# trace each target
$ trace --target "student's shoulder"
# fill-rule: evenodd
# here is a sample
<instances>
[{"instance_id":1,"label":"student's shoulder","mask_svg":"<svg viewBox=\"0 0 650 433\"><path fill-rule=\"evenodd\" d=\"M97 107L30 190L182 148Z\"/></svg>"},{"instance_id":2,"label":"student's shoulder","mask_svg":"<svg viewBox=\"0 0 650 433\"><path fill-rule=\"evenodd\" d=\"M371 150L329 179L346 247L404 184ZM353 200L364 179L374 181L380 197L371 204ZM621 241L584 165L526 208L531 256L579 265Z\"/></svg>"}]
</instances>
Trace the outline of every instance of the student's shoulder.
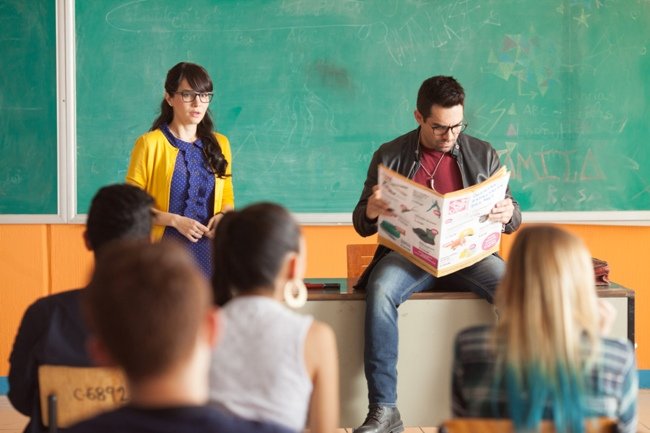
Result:
<instances>
[{"instance_id":1,"label":"student's shoulder","mask_svg":"<svg viewBox=\"0 0 650 433\"><path fill-rule=\"evenodd\" d=\"M462 339L474 339L481 338L479 339L485 338L495 329L491 326L486 324L484 325L476 325L465 328L458 332L457 338Z\"/></svg>"},{"instance_id":2,"label":"student's shoulder","mask_svg":"<svg viewBox=\"0 0 650 433\"><path fill-rule=\"evenodd\" d=\"M27 316L35 314L48 314L55 310L60 309L76 308L79 304L84 289L74 289L42 297L33 302L28 308L25 315Z\"/></svg>"},{"instance_id":3,"label":"student's shoulder","mask_svg":"<svg viewBox=\"0 0 650 433\"><path fill-rule=\"evenodd\" d=\"M629 340L621 338L602 337L601 340L601 350L604 359L607 364L614 364L625 365L634 362L635 357L634 348L632 344Z\"/></svg>"},{"instance_id":4,"label":"student's shoulder","mask_svg":"<svg viewBox=\"0 0 650 433\"><path fill-rule=\"evenodd\" d=\"M145 408L129 406L125 406L115 410L101 414L95 417L72 426L66 433L97 433L120 432L138 432L147 431L161 433L192 433L196 432L209 433L235 432L242 433L254 432L267 433L289 433L289 431L280 426L259 422L245 420L222 412L213 407L205 406L170 406L162 408Z\"/></svg>"},{"instance_id":5,"label":"student's shoulder","mask_svg":"<svg viewBox=\"0 0 650 433\"><path fill-rule=\"evenodd\" d=\"M228 431L236 431L240 433L296 433L295 431L283 426L273 423L261 421L255 421L239 419L233 420L225 426L221 425L215 432ZM227 430L222 430L224 426Z\"/></svg>"},{"instance_id":6,"label":"student's shoulder","mask_svg":"<svg viewBox=\"0 0 650 433\"><path fill-rule=\"evenodd\" d=\"M199 431L206 432L212 432L235 431L241 433L255 432L260 433L295 433L294 431L273 423L261 421L248 420L225 413L216 408L208 406L204 406L197 410L202 414L203 422L199 423L203 425ZM193 423L193 427L197 427L197 423Z\"/></svg>"},{"instance_id":7,"label":"student's shoulder","mask_svg":"<svg viewBox=\"0 0 650 433\"><path fill-rule=\"evenodd\" d=\"M128 409L120 408L113 411L109 411L78 423L65 430L68 433L105 433L119 431L128 432L129 420Z\"/></svg>"},{"instance_id":8,"label":"student's shoulder","mask_svg":"<svg viewBox=\"0 0 650 433\"><path fill-rule=\"evenodd\" d=\"M322 345L326 345L331 346L332 343L336 344L336 339L335 334L331 326L323 322L312 320L309 326L307 333L307 338L319 343Z\"/></svg>"},{"instance_id":9,"label":"student's shoulder","mask_svg":"<svg viewBox=\"0 0 650 433\"><path fill-rule=\"evenodd\" d=\"M469 350L484 349L488 349L492 340L493 332L493 328L488 325L478 325L463 329L457 334L455 342L456 347L462 350L469 349Z\"/></svg>"}]
</instances>

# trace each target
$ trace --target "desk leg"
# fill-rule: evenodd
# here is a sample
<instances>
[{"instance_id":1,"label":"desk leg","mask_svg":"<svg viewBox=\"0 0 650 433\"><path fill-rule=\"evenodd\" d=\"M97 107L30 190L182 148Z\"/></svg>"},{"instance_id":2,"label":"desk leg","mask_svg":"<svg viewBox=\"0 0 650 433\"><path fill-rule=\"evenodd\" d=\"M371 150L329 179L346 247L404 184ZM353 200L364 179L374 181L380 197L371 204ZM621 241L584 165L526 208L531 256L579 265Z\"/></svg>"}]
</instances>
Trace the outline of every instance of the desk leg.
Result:
<instances>
[{"instance_id":1,"label":"desk leg","mask_svg":"<svg viewBox=\"0 0 650 433\"><path fill-rule=\"evenodd\" d=\"M628 339L633 345L636 349L635 340L635 296L633 295L627 297L628 322L627 330Z\"/></svg>"}]
</instances>

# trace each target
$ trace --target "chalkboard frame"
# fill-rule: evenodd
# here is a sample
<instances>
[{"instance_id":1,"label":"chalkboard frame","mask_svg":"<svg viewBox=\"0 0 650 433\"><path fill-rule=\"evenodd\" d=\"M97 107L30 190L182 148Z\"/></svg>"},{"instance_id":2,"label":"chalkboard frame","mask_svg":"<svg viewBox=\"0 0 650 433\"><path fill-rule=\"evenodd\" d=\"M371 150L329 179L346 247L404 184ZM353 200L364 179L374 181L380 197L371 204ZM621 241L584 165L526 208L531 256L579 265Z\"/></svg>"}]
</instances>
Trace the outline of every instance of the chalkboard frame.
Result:
<instances>
[{"instance_id":1,"label":"chalkboard frame","mask_svg":"<svg viewBox=\"0 0 650 433\"><path fill-rule=\"evenodd\" d=\"M77 207L76 110L75 15L75 0L56 0L57 98L57 144L58 148L57 191L58 213L49 215L0 214L0 224L56 224L61 223L80 224L85 223L86 215L77 211ZM568 211L523 212L523 221L527 223L544 222L596 225L636 225L645 226L650 225L650 210L620 211ZM351 225L351 213L345 213L295 213L296 218L304 225ZM362 178L359 182L361 188Z\"/></svg>"}]
</instances>

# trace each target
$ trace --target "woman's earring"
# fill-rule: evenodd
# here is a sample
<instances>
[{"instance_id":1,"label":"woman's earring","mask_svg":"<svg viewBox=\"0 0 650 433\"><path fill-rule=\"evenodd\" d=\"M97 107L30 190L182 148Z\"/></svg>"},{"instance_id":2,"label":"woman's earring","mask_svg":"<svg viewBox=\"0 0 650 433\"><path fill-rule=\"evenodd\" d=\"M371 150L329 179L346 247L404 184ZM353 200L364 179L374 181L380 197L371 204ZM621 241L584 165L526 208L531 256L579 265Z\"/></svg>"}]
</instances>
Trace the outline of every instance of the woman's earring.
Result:
<instances>
[{"instance_id":1,"label":"woman's earring","mask_svg":"<svg viewBox=\"0 0 650 433\"><path fill-rule=\"evenodd\" d=\"M295 309L300 308L304 306L307 300L307 290L302 280L297 279L295 280L291 280L286 283L284 287L284 299L287 305Z\"/></svg>"}]
</instances>

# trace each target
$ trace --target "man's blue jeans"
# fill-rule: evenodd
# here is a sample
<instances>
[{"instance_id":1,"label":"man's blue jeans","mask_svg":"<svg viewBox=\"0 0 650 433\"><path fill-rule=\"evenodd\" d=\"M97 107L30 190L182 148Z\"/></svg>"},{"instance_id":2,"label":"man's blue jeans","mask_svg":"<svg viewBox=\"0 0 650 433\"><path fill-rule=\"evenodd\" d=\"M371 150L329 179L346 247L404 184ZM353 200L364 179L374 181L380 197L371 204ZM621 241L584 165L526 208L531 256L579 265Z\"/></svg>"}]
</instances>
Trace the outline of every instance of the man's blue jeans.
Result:
<instances>
[{"instance_id":1,"label":"man's blue jeans","mask_svg":"<svg viewBox=\"0 0 650 433\"><path fill-rule=\"evenodd\" d=\"M365 341L364 364L369 393L369 401L370 405L396 406L397 397L398 319L397 308L414 293L432 289L445 290L471 290L492 304L495 290L505 270L505 264L501 258L492 255L471 266L439 279L418 267L396 252L390 252L377 263L372 270L366 289Z\"/></svg>"}]
</instances>

